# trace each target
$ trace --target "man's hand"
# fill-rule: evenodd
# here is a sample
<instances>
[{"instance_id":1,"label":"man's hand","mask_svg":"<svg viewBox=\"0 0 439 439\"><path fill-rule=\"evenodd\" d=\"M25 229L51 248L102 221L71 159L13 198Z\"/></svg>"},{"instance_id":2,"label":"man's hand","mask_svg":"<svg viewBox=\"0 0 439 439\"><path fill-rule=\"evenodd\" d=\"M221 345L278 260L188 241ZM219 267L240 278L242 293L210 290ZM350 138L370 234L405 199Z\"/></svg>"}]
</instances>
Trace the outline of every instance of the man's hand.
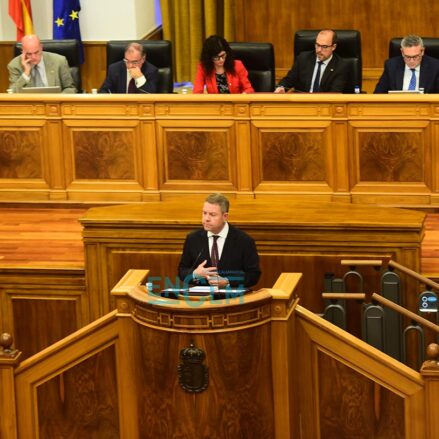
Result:
<instances>
[{"instance_id":1,"label":"man's hand","mask_svg":"<svg viewBox=\"0 0 439 439\"><path fill-rule=\"evenodd\" d=\"M220 289L222 289L229 285L229 283L228 279L220 276L217 273L210 276L207 278L209 285L213 286L217 286Z\"/></svg>"},{"instance_id":2,"label":"man's hand","mask_svg":"<svg viewBox=\"0 0 439 439\"><path fill-rule=\"evenodd\" d=\"M209 277L215 275L217 276L217 271L216 267L205 267L207 260L204 260L194 271L193 273L195 274L197 278L203 278L209 281Z\"/></svg>"},{"instance_id":3,"label":"man's hand","mask_svg":"<svg viewBox=\"0 0 439 439\"><path fill-rule=\"evenodd\" d=\"M131 77L132 78L137 79L143 76L143 74L140 68L138 67L133 67L129 69L128 70Z\"/></svg>"},{"instance_id":4,"label":"man's hand","mask_svg":"<svg viewBox=\"0 0 439 439\"><path fill-rule=\"evenodd\" d=\"M30 58L28 58L27 53L23 51L21 55L21 64L23 68L24 73L28 76L30 76L31 69L32 67Z\"/></svg>"},{"instance_id":5,"label":"man's hand","mask_svg":"<svg viewBox=\"0 0 439 439\"><path fill-rule=\"evenodd\" d=\"M275 89L274 93L285 93L285 88L281 86L279 86Z\"/></svg>"}]
</instances>

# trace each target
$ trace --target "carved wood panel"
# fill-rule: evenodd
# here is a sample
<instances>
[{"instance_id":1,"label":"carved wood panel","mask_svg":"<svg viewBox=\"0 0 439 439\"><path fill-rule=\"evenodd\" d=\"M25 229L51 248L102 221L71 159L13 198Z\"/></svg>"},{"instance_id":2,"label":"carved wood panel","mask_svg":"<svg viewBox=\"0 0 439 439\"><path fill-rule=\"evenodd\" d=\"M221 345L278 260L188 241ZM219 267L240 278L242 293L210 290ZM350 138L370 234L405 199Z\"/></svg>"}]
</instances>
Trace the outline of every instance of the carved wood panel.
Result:
<instances>
[{"instance_id":1,"label":"carved wood panel","mask_svg":"<svg viewBox=\"0 0 439 439\"><path fill-rule=\"evenodd\" d=\"M134 135L132 131L117 131L113 130L109 131L85 131L77 130L72 133L73 139L74 169L76 179L96 179L119 180L134 180L136 176L135 168L134 147Z\"/></svg>"},{"instance_id":2,"label":"carved wood panel","mask_svg":"<svg viewBox=\"0 0 439 439\"><path fill-rule=\"evenodd\" d=\"M80 438L119 438L119 420L116 376L115 353L114 346L110 346L42 384L37 388L39 432L41 438L53 438L58 437L75 439Z\"/></svg>"},{"instance_id":3,"label":"carved wood panel","mask_svg":"<svg viewBox=\"0 0 439 439\"><path fill-rule=\"evenodd\" d=\"M229 159L229 139L226 131L221 130L203 131L184 131L168 129L166 132L166 181L173 180L221 180L226 181L230 180Z\"/></svg>"},{"instance_id":4,"label":"carved wood panel","mask_svg":"<svg viewBox=\"0 0 439 439\"><path fill-rule=\"evenodd\" d=\"M323 132L262 132L261 137L262 169L262 180L267 181L325 181L326 175L325 146Z\"/></svg>"},{"instance_id":5,"label":"carved wood panel","mask_svg":"<svg viewBox=\"0 0 439 439\"><path fill-rule=\"evenodd\" d=\"M140 354L143 367L138 369L139 409L139 427L140 437L147 439L196 438L208 437L213 439L234 438L254 438L267 439L275 437L274 424L271 358L265 354L271 350L270 328L268 324L254 328L214 335L210 334L202 335L173 333L144 328L139 328L141 340ZM187 347L191 342L207 354L204 363L209 369L209 384L207 390L197 394L186 393L178 384L177 368L180 362L178 355L181 349Z\"/></svg>"},{"instance_id":6,"label":"carved wood panel","mask_svg":"<svg viewBox=\"0 0 439 439\"><path fill-rule=\"evenodd\" d=\"M0 131L0 178L17 179L30 179L43 178L42 165L42 141L41 134L38 130L31 129L11 130L5 129Z\"/></svg>"},{"instance_id":7,"label":"carved wood panel","mask_svg":"<svg viewBox=\"0 0 439 439\"><path fill-rule=\"evenodd\" d=\"M318 353L319 385L320 427L322 439L349 438L365 439L376 438L388 439L387 438L397 439L405 437L404 426L404 399L382 386L376 383L335 359L319 351Z\"/></svg>"},{"instance_id":8,"label":"carved wood panel","mask_svg":"<svg viewBox=\"0 0 439 439\"><path fill-rule=\"evenodd\" d=\"M359 155L360 181L399 182L424 182L424 142L423 133L417 132L404 132L386 131L384 132L363 132L359 133Z\"/></svg>"}]
</instances>

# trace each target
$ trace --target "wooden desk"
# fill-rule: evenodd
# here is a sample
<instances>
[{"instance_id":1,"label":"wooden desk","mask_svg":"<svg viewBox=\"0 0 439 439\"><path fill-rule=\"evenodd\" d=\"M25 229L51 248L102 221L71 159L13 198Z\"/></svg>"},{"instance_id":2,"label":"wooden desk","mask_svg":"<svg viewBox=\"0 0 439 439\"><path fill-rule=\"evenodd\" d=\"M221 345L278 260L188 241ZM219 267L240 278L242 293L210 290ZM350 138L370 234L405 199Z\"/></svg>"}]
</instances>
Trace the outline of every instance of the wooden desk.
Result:
<instances>
[{"instance_id":1,"label":"wooden desk","mask_svg":"<svg viewBox=\"0 0 439 439\"><path fill-rule=\"evenodd\" d=\"M391 258L418 272L420 261L420 246L423 235L424 213L408 210L341 203L311 203L289 202L264 197L260 199L242 199L232 200L230 211L230 222L249 233L255 239L261 258L262 277L255 289L265 285L272 285L281 272L295 271L303 273L303 278L298 291L303 305L315 312L321 312L323 305L320 295L324 290L324 274L330 272L341 275L345 270L340 265L340 259L367 258L372 259ZM86 280L92 320L110 311L115 306L108 293L125 272L131 268L150 269L150 275L175 284L177 268L186 234L200 227L203 198L195 195L190 203L185 199L96 208L89 209L81 220L84 230ZM415 310L417 298L412 295L406 298L409 309Z\"/></svg>"},{"instance_id":2,"label":"wooden desk","mask_svg":"<svg viewBox=\"0 0 439 439\"><path fill-rule=\"evenodd\" d=\"M439 204L438 157L439 133L439 97L432 95L379 95L299 94L277 95L267 93L242 95L79 95L0 95L0 201L121 203L169 199L199 193L218 191L240 198L270 198L274 196L296 201L341 201L346 203L381 204L397 206L435 206Z\"/></svg>"}]
</instances>

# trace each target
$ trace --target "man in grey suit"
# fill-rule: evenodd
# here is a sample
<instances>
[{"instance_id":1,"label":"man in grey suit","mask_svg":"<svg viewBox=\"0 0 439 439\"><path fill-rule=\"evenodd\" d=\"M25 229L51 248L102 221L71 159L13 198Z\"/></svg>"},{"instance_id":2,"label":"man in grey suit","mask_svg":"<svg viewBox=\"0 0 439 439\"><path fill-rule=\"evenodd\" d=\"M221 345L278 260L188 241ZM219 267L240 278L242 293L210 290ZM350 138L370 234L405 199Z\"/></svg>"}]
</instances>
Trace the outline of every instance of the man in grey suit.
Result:
<instances>
[{"instance_id":1,"label":"man in grey suit","mask_svg":"<svg viewBox=\"0 0 439 439\"><path fill-rule=\"evenodd\" d=\"M353 73L349 71L349 66L344 59L340 57L334 52L337 46L337 35L335 31L330 29L323 29L318 34L316 38L314 51L310 51L302 52L298 55L292 68L287 74L279 83L275 89L275 93L285 93L286 90L293 89L297 92L343 92L345 88L349 75Z\"/></svg>"},{"instance_id":2,"label":"man in grey suit","mask_svg":"<svg viewBox=\"0 0 439 439\"><path fill-rule=\"evenodd\" d=\"M22 53L9 62L8 66L9 76L9 87L15 92L20 92L21 89L28 87L60 86L63 93L77 93L68 63L65 57L58 54L43 51L43 48L39 38L35 35L25 35L22 40Z\"/></svg>"}]
</instances>

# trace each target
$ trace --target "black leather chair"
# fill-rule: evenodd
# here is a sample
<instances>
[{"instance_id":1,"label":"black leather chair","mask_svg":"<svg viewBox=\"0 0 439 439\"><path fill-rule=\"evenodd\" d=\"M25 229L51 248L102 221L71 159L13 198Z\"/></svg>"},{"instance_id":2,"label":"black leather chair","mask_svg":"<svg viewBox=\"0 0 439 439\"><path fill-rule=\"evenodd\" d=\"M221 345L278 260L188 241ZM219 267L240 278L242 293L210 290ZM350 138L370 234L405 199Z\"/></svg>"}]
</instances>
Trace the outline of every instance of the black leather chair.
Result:
<instances>
[{"instance_id":1,"label":"black leather chair","mask_svg":"<svg viewBox=\"0 0 439 439\"><path fill-rule=\"evenodd\" d=\"M439 38L422 37L424 43L425 49L425 54L435 58L439 59ZM398 37L399 38L392 38L389 43L389 58L401 55L400 47L402 38Z\"/></svg>"},{"instance_id":2,"label":"black leather chair","mask_svg":"<svg viewBox=\"0 0 439 439\"><path fill-rule=\"evenodd\" d=\"M361 35L359 31L353 30L335 30L337 34L338 40L336 51L337 54L348 61L351 67L352 74L349 81L344 90L344 93L354 93L356 85L361 89L362 85L362 65L361 42ZM295 33L294 40L294 56L297 57L297 55L303 51L315 51L315 41L319 30L299 30Z\"/></svg>"},{"instance_id":3,"label":"black leather chair","mask_svg":"<svg viewBox=\"0 0 439 439\"><path fill-rule=\"evenodd\" d=\"M158 68L159 74L158 93L173 93L173 73L172 50L172 46L171 41L163 40L115 40L107 42L106 52L107 56L107 67L113 63L123 59L126 46L131 42L136 42L140 44L145 48L147 60Z\"/></svg>"},{"instance_id":4,"label":"black leather chair","mask_svg":"<svg viewBox=\"0 0 439 439\"><path fill-rule=\"evenodd\" d=\"M248 72L250 82L256 92L271 92L274 90L275 82L275 68L274 49L272 43L242 42L231 42L229 44L234 54L234 58L242 61Z\"/></svg>"},{"instance_id":5,"label":"black leather chair","mask_svg":"<svg viewBox=\"0 0 439 439\"><path fill-rule=\"evenodd\" d=\"M80 44L79 40L73 39L65 39L61 40L40 40L44 51L55 53L65 56L69 65L74 82L78 92L82 92L82 84L80 70ZM14 56L21 54L22 48L21 42L16 42L14 50Z\"/></svg>"}]
</instances>

